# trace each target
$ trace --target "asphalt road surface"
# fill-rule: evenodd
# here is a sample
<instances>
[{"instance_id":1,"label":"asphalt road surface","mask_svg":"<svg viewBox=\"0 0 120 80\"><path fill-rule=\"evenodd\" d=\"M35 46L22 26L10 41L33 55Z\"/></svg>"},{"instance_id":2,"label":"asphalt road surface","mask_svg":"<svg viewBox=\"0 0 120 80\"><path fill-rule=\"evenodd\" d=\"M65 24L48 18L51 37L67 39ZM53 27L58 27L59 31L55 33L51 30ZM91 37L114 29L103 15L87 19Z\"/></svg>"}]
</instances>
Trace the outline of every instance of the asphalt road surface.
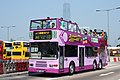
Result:
<instances>
[{"instance_id":1,"label":"asphalt road surface","mask_svg":"<svg viewBox=\"0 0 120 80\"><path fill-rule=\"evenodd\" d=\"M120 62L116 62L118 63L115 63L115 65L112 64L111 66L111 64L103 69L101 70L92 71L92 70L80 72L78 73L73 74L75 75L69 75L65 74L61 75L51 74L40 75L32 76L28 76L28 74L24 75L14 76L8 77L0 78L0 80L120 80Z\"/></svg>"}]
</instances>

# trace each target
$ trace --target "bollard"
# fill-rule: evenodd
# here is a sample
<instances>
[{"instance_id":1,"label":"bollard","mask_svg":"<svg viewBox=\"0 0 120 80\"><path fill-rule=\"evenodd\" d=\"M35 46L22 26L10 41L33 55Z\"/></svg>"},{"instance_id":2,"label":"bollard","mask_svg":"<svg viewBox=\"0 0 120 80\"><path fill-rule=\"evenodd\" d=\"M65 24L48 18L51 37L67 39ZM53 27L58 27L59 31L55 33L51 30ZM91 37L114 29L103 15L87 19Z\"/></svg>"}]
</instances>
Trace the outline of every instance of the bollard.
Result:
<instances>
[{"instance_id":1,"label":"bollard","mask_svg":"<svg viewBox=\"0 0 120 80\"><path fill-rule=\"evenodd\" d=\"M118 61L120 61L120 58L118 56Z\"/></svg>"},{"instance_id":2,"label":"bollard","mask_svg":"<svg viewBox=\"0 0 120 80\"><path fill-rule=\"evenodd\" d=\"M115 63L116 61L117 63L117 59L115 58L113 58Z\"/></svg>"}]
</instances>

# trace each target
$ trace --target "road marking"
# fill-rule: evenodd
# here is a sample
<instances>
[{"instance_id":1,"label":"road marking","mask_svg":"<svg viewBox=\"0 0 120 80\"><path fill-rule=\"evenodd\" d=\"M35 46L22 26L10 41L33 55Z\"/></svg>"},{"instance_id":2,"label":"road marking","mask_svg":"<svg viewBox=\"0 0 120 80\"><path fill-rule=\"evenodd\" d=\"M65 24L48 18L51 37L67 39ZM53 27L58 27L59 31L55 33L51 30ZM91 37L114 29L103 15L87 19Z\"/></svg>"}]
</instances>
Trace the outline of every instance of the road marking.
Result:
<instances>
[{"instance_id":1,"label":"road marking","mask_svg":"<svg viewBox=\"0 0 120 80\"><path fill-rule=\"evenodd\" d=\"M109 72L107 73L98 75L101 76L105 76L115 73L113 72Z\"/></svg>"},{"instance_id":2,"label":"road marking","mask_svg":"<svg viewBox=\"0 0 120 80\"><path fill-rule=\"evenodd\" d=\"M50 79L46 79L49 80L54 80L59 78L48 78Z\"/></svg>"}]
</instances>

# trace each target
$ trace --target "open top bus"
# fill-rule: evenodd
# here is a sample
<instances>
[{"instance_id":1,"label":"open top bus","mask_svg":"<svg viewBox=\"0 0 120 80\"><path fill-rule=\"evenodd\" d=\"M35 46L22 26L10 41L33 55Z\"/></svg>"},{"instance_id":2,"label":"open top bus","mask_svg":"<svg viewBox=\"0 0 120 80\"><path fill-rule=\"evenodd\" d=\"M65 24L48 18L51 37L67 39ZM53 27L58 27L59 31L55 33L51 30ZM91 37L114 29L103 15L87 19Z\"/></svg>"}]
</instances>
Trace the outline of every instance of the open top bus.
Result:
<instances>
[{"instance_id":1,"label":"open top bus","mask_svg":"<svg viewBox=\"0 0 120 80\"><path fill-rule=\"evenodd\" d=\"M85 70L92 69L96 70L97 68L101 69L105 66L106 66L108 61L107 44L107 40L106 36L107 36L106 32L104 32L104 36L102 35L102 31L97 32L96 30L92 31L88 31L85 29L81 30L80 27L78 27L77 23L70 21L63 20L63 18L48 18L50 17L43 19L31 20L30 25L30 32L29 34L30 38L29 43L30 41L30 50L29 69L28 67L29 74L34 73L58 73L56 74L68 73L72 74L75 72Z\"/></svg>"}]
</instances>

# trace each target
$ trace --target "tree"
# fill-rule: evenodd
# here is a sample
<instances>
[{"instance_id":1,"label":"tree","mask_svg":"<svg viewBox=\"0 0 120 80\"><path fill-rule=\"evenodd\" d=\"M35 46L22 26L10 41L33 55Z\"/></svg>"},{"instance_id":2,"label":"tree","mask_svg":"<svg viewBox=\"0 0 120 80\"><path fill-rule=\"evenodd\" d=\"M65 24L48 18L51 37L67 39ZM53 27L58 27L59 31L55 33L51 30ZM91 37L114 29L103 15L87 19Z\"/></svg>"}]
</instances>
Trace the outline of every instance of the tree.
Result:
<instances>
[{"instance_id":1,"label":"tree","mask_svg":"<svg viewBox=\"0 0 120 80\"><path fill-rule=\"evenodd\" d=\"M120 40L120 36L119 35L118 40Z\"/></svg>"},{"instance_id":2,"label":"tree","mask_svg":"<svg viewBox=\"0 0 120 80\"><path fill-rule=\"evenodd\" d=\"M118 44L117 47L120 47L120 44ZM120 36L119 35L118 40L120 40Z\"/></svg>"}]
</instances>

